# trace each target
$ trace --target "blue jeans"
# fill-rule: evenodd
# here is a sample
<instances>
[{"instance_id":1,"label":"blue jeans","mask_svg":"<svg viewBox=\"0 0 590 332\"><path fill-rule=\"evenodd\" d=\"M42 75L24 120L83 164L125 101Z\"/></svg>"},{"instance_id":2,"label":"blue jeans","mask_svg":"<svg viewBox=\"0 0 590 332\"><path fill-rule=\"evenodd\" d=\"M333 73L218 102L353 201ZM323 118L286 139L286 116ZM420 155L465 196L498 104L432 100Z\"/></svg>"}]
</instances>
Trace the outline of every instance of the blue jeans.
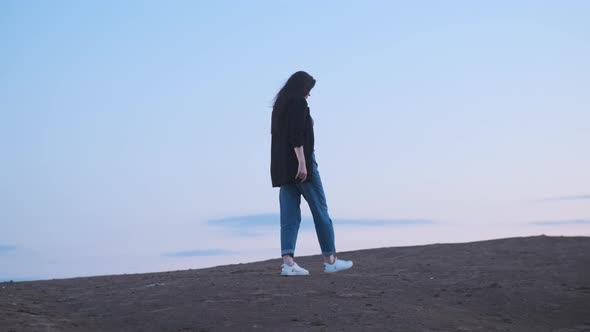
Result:
<instances>
[{"instance_id":1,"label":"blue jeans","mask_svg":"<svg viewBox=\"0 0 590 332\"><path fill-rule=\"evenodd\" d=\"M325 256L335 255L335 238L332 220L329 216L326 200L320 176L315 158L315 153L312 154L313 165L313 169L308 171L312 178L301 183L284 185L280 187L279 197L280 207L281 235L281 255L285 255L289 254L294 255L296 242L301 220L301 212L300 208L301 196L305 198L310 208L312 214L316 232L322 253Z\"/></svg>"}]
</instances>

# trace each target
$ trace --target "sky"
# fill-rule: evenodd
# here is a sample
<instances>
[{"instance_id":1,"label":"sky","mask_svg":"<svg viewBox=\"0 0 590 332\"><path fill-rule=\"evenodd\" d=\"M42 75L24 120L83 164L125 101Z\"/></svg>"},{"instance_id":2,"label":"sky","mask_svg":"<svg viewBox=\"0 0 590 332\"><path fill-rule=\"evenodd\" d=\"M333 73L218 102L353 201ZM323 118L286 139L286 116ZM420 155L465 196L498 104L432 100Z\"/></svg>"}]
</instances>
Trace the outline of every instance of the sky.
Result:
<instances>
[{"instance_id":1,"label":"sky","mask_svg":"<svg viewBox=\"0 0 590 332\"><path fill-rule=\"evenodd\" d=\"M316 155L336 233L338 251L537 235L590 236L590 42L590 2L586 1L297 1L3 1L0 7L0 280L29 280L186 269L278 258L280 254L278 191L270 182L270 116L273 97L291 74L304 69L318 80L308 100L315 127ZM304 220L297 246L297 256L320 253L308 207L303 203Z\"/></svg>"}]
</instances>

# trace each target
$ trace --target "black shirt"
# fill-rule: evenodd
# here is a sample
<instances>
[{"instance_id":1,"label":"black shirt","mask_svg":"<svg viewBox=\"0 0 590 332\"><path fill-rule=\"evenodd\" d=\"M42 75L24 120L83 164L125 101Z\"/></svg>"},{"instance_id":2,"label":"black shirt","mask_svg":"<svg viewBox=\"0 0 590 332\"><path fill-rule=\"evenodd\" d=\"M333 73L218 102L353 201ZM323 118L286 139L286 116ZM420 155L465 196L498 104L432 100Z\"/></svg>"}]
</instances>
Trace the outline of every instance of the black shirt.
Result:
<instances>
[{"instance_id":1,"label":"black shirt","mask_svg":"<svg viewBox=\"0 0 590 332\"><path fill-rule=\"evenodd\" d=\"M298 169L298 161L294 149L296 147L303 146L303 149L308 173L306 181L310 179L312 174L311 170L313 166L312 155L314 148L314 141L313 122L307 102L304 97L298 97L288 101L283 109L279 110L273 110L272 115L271 168L271 178L273 187L279 187L286 184L297 183L300 181L295 179Z\"/></svg>"}]
</instances>

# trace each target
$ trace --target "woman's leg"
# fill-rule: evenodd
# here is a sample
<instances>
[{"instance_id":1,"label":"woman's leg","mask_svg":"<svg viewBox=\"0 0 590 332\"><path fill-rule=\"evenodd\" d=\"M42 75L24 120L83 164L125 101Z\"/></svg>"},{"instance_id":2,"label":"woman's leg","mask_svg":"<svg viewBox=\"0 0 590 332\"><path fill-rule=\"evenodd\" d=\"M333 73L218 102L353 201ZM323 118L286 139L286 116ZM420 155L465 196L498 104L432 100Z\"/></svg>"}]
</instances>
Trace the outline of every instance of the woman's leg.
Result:
<instances>
[{"instance_id":1,"label":"woman's leg","mask_svg":"<svg viewBox=\"0 0 590 332\"><path fill-rule=\"evenodd\" d=\"M308 203L312 214L317 235L323 256L326 262L332 262L336 251L335 246L335 238L333 224L328 212L328 209L326 199L314 154L313 168L311 171L312 174L311 179L297 185L302 194Z\"/></svg>"},{"instance_id":2,"label":"woman's leg","mask_svg":"<svg viewBox=\"0 0 590 332\"><path fill-rule=\"evenodd\" d=\"M281 234L281 255L287 260L286 263L292 263L295 250L296 242L301 220L301 211L300 209L301 195L296 185L291 184L289 185L280 186L279 196L280 210Z\"/></svg>"}]
</instances>

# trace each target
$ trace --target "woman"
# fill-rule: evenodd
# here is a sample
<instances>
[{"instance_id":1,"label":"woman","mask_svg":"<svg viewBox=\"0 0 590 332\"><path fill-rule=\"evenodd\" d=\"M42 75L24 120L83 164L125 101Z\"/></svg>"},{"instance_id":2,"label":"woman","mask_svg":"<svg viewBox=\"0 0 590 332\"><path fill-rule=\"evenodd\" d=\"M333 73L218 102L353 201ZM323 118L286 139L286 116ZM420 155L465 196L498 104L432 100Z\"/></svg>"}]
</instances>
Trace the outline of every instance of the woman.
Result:
<instances>
[{"instance_id":1,"label":"woman","mask_svg":"<svg viewBox=\"0 0 590 332\"><path fill-rule=\"evenodd\" d=\"M280 207L281 237L282 275L310 275L308 271L294 262L295 245L301 220L301 213L300 209L301 195L305 198L311 210L324 261L325 272L332 273L347 269L353 266L352 261L339 260L336 256L334 233L332 221L329 216L326 200L317 166L315 159L313 123L307 102L311 90L317 81L306 72L300 71L293 74L277 94L274 103L272 115L271 171L272 187L280 187L279 197Z\"/></svg>"}]
</instances>

